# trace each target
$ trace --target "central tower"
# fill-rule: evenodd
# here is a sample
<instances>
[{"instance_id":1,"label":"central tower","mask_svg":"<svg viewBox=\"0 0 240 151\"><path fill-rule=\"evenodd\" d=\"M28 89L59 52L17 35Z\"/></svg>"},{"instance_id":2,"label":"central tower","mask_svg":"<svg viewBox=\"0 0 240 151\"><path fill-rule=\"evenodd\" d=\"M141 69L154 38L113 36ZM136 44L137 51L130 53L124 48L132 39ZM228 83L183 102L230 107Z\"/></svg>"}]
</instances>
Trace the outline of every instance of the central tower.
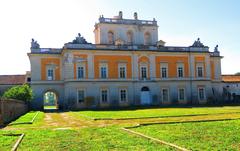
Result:
<instances>
[{"instance_id":1,"label":"central tower","mask_svg":"<svg viewBox=\"0 0 240 151\"><path fill-rule=\"evenodd\" d=\"M123 13L120 11L118 16L114 16L113 18L105 18L102 14L99 18L99 22L95 24L95 30L94 28L95 38L95 43L98 44L119 45L156 45L156 44L158 40L158 27L157 22L155 19L151 20L139 20L136 11L134 14L134 18L132 19L124 19L123 17Z\"/></svg>"}]
</instances>

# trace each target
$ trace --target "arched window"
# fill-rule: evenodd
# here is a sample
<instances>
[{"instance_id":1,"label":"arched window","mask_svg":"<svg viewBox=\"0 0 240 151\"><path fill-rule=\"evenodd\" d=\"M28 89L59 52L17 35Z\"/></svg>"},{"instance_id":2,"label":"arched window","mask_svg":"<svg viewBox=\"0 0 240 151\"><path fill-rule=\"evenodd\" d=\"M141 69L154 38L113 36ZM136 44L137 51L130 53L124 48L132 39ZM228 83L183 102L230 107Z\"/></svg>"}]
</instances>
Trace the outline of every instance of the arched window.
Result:
<instances>
[{"instance_id":1,"label":"arched window","mask_svg":"<svg viewBox=\"0 0 240 151\"><path fill-rule=\"evenodd\" d=\"M149 91L149 88L145 86L141 88L141 91Z\"/></svg>"},{"instance_id":2,"label":"arched window","mask_svg":"<svg viewBox=\"0 0 240 151\"><path fill-rule=\"evenodd\" d=\"M111 31L109 31L108 34L108 44L114 44L114 33Z\"/></svg>"},{"instance_id":3,"label":"arched window","mask_svg":"<svg viewBox=\"0 0 240 151\"><path fill-rule=\"evenodd\" d=\"M148 32L147 31L144 35L144 44L146 45L150 45L151 43L151 34Z\"/></svg>"},{"instance_id":4,"label":"arched window","mask_svg":"<svg viewBox=\"0 0 240 151\"><path fill-rule=\"evenodd\" d=\"M128 31L127 34L127 43L129 44L133 44L133 32L132 31Z\"/></svg>"}]
</instances>

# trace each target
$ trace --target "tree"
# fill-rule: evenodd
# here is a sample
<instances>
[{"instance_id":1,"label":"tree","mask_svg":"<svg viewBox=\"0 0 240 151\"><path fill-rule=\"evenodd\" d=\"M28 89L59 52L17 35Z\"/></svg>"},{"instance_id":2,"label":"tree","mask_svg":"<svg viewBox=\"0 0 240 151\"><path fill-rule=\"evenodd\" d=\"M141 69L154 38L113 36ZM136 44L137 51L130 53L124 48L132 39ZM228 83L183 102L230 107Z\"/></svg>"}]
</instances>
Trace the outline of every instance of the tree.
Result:
<instances>
[{"instance_id":1,"label":"tree","mask_svg":"<svg viewBox=\"0 0 240 151\"><path fill-rule=\"evenodd\" d=\"M31 101L33 98L33 94L32 90L29 85L25 84L21 86L16 86L11 88L4 92L3 97L3 98L10 99L15 99L24 101L28 102L26 101Z\"/></svg>"},{"instance_id":2,"label":"tree","mask_svg":"<svg viewBox=\"0 0 240 151\"><path fill-rule=\"evenodd\" d=\"M235 73L235 75L240 75L240 72L236 72L238 73Z\"/></svg>"}]
</instances>

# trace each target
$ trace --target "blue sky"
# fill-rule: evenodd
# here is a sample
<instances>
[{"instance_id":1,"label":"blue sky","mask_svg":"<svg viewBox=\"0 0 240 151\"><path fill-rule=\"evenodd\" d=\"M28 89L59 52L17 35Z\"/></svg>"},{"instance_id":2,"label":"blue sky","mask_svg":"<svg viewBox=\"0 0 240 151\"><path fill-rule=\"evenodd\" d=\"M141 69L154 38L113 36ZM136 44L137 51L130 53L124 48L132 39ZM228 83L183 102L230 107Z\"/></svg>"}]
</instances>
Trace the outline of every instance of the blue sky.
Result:
<instances>
[{"instance_id":1,"label":"blue sky","mask_svg":"<svg viewBox=\"0 0 240 151\"><path fill-rule=\"evenodd\" d=\"M103 14L106 17L116 16L121 9L124 18L133 18L133 13L138 12L139 19L147 19L151 20L155 17L158 22L159 28L159 39L166 41L168 46L190 46L199 36L204 44L210 47L211 52L218 43L221 54L225 57L222 60L222 74L232 74L240 71L239 61L240 53L240 8L240 1L236 0L203 0L199 1L193 0L140 0L123 0L119 1L107 0L88 0L86 1L76 0L9 0L7 1L0 1L0 17L1 21L0 30L0 42L1 46L0 65L0 74L21 74L30 69L30 66L27 54L30 50L30 42L31 38L35 38L40 43L41 47L46 47L61 48L65 42L72 41L79 31L89 42L94 42L94 36L93 31L95 22L97 22L99 15Z\"/></svg>"}]
</instances>

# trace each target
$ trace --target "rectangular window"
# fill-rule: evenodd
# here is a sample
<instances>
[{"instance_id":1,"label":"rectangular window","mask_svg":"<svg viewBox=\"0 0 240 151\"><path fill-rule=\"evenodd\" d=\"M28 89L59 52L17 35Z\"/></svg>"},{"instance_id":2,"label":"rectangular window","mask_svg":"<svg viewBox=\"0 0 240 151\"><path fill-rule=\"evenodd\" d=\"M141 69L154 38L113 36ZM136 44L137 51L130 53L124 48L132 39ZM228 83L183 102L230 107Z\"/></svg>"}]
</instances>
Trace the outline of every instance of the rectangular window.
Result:
<instances>
[{"instance_id":1,"label":"rectangular window","mask_svg":"<svg viewBox=\"0 0 240 151\"><path fill-rule=\"evenodd\" d=\"M178 91L178 99L181 100L185 100L185 89L183 88L179 88Z\"/></svg>"},{"instance_id":2,"label":"rectangular window","mask_svg":"<svg viewBox=\"0 0 240 151\"><path fill-rule=\"evenodd\" d=\"M162 89L162 101L165 102L169 101L169 94L168 89Z\"/></svg>"},{"instance_id":3,"label":"rectangular window","mask_svg":"<svg viewBox=\"0 0 240 151\"><path fill-rule=\"evenodd\" d=\"M79 66L77 69L77 75L78 79L80 79L84 78L84 67L83 66Z\"/></svg>"},{"instance_id":4,"label":"rectangular window","mask_svg":"<svg viewBox=\"0 0 240 151\"><path fill-rule=\"evenodd\" d=\"M84 90L78 90L78 98L77 96L78 100L78 103L84 102L85 95Z\"/></svg>"},{"instance_id":5,"label":"rectangular window","mask_svg":"<svg viewBox=\"0 0 240 151\"><path fill-rule=\"evenodd\" d=\"M54 80L54 70L52 69L48 69L47 74L48 81L49 80Z\"/></svg>"},{"instance_id":6,"label":"rectangular window","mask_svg":"<svg viewBox=\"0 0 240 151\"><path fill-rule=\"evenodd\" d=\"M104 89L102 90L101 91L101 101L104 103L108 102L108 90Z\"/></svg>"},{"instance_id":7,"label":"rectangular window","mask_svg":"<svg viewBox=\"0 0 240 151\"><path fill-rule=\"evenodd\" d=\"M147 67L143 66L141 68L141 78L143 79L147 78Z\"/></svg>"},{"instance_id":8,"label":"rectangular window","mask_svg":"<svg viewBox=\"0 0 240 151\"><path fill-rule=\"evenodd\" d=\"M198 94L199 100L204 100L205 98L205 89L203 88L198 88Z\"/></svg>"},{"instance_id":9,"label":"rectangular window","mask_svg":"<svg viewBox=\"0 0 240 151\"><path fill-rule=\"evenodd\" d=\"M197 68L197 77L203 77L203 67L199 66Z\"/></svg>"},{"instance_id":10,"label":"rectangular window","mask_svg":"<svg viewBox=\"0 0 240 151\"><path fill-rule=\"evenodd\" d=\"M163 78L167 78L167 68L166 67L162 67L161 70L161 77Z\"/></svg>"},{"instance_id":11,"label":"rectangular window","mask_svg":"<svg viewBox=\"0 0 240 151\"><path fill-rule=\"evenodd\" d=\"M126 78L126 67L124 66L120 66L119 69L119 78Z\"/></svg>"},{"instance_id":12,"label":"rectangular window","mask_svg":"<svg viewBox=\"0 0 240 151\"><path fill-rule=\"evenodd\" d=\"M181 78L183 77L183 67L178 67L178 77Z\"/></svg>"},{"instance_id":13,"label":"rectangular window","mask_svg":"<svg viewBox=\"0 0 240 151\"><path fill-rule=\"evenodd\" d=\"M127 90L125 89L120 89L120 95L119 93L120 97L120 102L126 102L127 100Z\"/></svg>"},{"instance_id":14,"label":"rectangular window","mask_svg":"<svg viewBox=\"0 0 240 151\"><path fill-rule=\"evenodd\" d=\"M105 79L106 77L107 79L107 67L105 66L101 66L100 70L101 74L101 78Z\"/></svg>"}]
</instances>

